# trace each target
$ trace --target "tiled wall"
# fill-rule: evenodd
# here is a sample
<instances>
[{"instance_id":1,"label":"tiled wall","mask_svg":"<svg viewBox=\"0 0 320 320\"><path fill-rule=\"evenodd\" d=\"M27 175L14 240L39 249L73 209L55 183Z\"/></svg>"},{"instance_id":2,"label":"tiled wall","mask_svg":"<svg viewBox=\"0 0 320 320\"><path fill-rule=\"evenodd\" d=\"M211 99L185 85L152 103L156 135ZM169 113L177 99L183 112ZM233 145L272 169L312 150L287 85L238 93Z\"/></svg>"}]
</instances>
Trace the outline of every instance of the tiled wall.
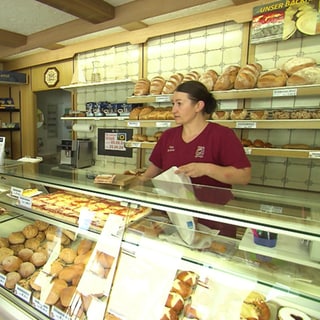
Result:
<instances>
[{"instance_id":1,"label":"tiled wall","mask_svg":"<svg viewBox=\"0 0 320 320\"><path fill-rule=\"evenodd\" d=\"M220 73L230 64L240 64L242 53L242 42L243 25L230 22L226 23L158 37L149 40L146 46L146 74L149 79L157 75L161 75L166 78L177 72L186 73L194 69L200 73L208 69L213 69ZM320 160L296 159L250 156L253 168L253 174L252 183L264 185L315 191L320 191ZM109 79L108 72L110 67L112 78L116 72L118 78L136 78L139 70L139 46L124 45L119 47L82 54L79 58L80 64L88 78L92 69L92 61L100 60L100 67L104 78ZM279 67L292 56L303 56L314 57L320 64L320 35L299 37L290 40L256 45L255 52L255 58L266 70ZM306 143L320 148L320 135L319 130L259 130L250 130L245 133L249 139L261 139L276 145L288 143ZM111 100L111 102L123 102L132 92L133 84L121 84L92 89L81 89L78 93L78 109L84 108L85 102L92 101ZM247 107L254 109L297 109L305 107L312 108L320 108L319 97L287 97L289 98L255 99L247 102ZM97 166L104 168L108 171L112 169L119 171L136 167L136 149L133 159L126 159L97 156ZM124 125L119 121L105 121L101 123L95 120L95 128L108 126L119 127ZM233 109L238 107L238 101L221 101L220 109ZM96 129L91 133L84 134L96 139ZM147 150L146 155L146 160L151 151ZM147 129L147 133L151 133L152 129ZM242 132L238 130L237 134L241 136Z\"/></svg>"}]
</instances>

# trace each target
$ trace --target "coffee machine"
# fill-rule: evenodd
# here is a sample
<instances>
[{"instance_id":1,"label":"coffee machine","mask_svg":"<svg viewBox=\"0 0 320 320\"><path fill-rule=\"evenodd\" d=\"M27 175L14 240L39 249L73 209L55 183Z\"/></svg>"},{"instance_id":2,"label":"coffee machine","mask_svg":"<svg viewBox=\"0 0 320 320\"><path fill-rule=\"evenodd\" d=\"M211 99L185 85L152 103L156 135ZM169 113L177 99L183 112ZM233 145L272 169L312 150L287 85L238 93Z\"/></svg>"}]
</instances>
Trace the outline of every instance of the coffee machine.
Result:
<instances>
[{"instance_id":1,"label":"coffee machine","mask_svg":"<svg viewBox=\"0 0 320 320\"><path fill-rule=\"evenodd\" d=\"M77 139L75 140L65 139L61 141L60 150L60 167L67 168L65 167L74 168L83 168L92 166L94 162L93 159L93 142L89 139Z\"/></svg>"}]
</instances>

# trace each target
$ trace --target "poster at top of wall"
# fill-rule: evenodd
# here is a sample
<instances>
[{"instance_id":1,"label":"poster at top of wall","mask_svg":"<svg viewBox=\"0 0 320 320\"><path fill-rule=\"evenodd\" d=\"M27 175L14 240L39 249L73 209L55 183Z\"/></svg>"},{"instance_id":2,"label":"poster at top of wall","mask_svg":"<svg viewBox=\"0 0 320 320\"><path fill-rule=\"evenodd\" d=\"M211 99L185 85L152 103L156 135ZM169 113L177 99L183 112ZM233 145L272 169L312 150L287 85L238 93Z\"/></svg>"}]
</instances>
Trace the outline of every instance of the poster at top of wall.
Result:
<instances>
[{"instance_id":1,"label":"poster at top of wall","mask_svg":"<svg viewBox=\"0 0 320 320\"><path fill-rule=\"evenodd\" d=\"M282 0L253 8L253 16L251 28L251 43L254 44L272 41L286 40L292 37L297 32L308 35L313 35L320 34L320 13L319 9L320 5L320 0Z\"/></svg>"}]
</instances>

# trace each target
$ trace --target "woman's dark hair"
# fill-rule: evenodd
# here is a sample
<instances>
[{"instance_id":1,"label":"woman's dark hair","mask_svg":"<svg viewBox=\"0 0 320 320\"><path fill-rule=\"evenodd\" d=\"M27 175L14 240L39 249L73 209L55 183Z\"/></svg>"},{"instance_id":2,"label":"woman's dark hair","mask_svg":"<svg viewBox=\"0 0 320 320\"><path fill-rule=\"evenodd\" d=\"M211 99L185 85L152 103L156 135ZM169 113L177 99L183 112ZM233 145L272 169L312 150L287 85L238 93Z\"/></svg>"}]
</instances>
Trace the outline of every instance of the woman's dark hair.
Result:
<instances>
[{"instance_id":1,"label":"woman's dark hair","mask_svg":"<svg viewBox=\"0 0 320 320\"><path fill-rule=\"evenodd\" d=\"M196 102L200 101L204 101L205 106L203 110L206 113L211 115L216 109L217 107L217 103L215 99L211 93L208 90L205 85L198 81L186 81L178 86L175 91L187 93L190 99Z\"/></svg>"}]
</instances>

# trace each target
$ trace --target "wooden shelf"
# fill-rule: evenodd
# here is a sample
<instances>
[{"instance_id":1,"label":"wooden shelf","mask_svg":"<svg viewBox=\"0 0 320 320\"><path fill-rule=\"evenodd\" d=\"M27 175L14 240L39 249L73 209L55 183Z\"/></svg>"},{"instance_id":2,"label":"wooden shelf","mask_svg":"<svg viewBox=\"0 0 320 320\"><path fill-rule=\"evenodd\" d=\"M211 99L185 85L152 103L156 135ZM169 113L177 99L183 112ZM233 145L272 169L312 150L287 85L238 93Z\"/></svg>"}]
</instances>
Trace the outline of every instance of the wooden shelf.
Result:
<instances>
[{"instance_id":1,"label":"wooden shelf","mask_svg":"<svg viewBox=\"0 0 320 320\"><path fill-rule=\"evenodd\" d=\"M116 84L129 83L133 83L134 81L130 79L122 79L118 80L106 81L97 82L72 84L67 86L62 86L59 88L66 90L72 90L82 88L99 86Z\"/></svg>"},{"instance_id":2,"label":"wooden shelf","mask_svg":"<svg viewBox=\"0 0 320 320\"><path fill-rule=\"evenodd\" d=\"M70 120L75 121L92 120L97 121L102 120L100 121L105 120L109 121L112 120L117 120L121 121L129 119L128 118L128 116L124 116L106 117L70 117L64 116L59 119L64 120Z\"/></svg>"},{"instance_id":3,"label":"wooden shelf","mask_svg":"<svg viewBox=\"0 0 320 320\"><path fill-rule=\"evenodd\" d=\"M245 147L245 152L247 155L258 156L266 156L294 158L313 159L320 159L320 150L314 150L310 149L306 150L300 149L293 149L271 148L257 148Z\"/></svg>"},{"instance_id":4,"label":"wooden shelf","mask_svg":"<svg viewBox=\"0 0 320 320\"><path fill-rule=\"evenodd\" d=\"M242 90L235 90L235 89L223 91L213 91L212 93L214 97L218 100L225 100L246 99L259 98L257 99L268 98L277 98L295 96L301 96L318 95L320 91L320 85L309 85L307 86L292 87L286 86L287 87L264 88L258 88ZM172 95L149 95L145 96L132 96L127 98L127 103L139 104L142 103L157 103L166 102L171 103Z\"/></svg>"}]
</instances>

